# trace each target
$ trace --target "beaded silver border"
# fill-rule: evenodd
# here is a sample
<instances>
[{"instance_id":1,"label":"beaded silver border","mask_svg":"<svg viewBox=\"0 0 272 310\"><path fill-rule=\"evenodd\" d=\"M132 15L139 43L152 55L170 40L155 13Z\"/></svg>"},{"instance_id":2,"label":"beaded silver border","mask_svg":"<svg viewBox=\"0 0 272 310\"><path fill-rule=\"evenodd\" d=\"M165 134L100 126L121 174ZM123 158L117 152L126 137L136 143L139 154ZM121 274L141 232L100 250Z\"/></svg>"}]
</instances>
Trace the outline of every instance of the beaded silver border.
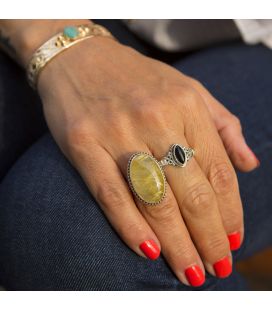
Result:
<instances>
[{"instance_id":1,"label":"beaded silver border","mask_svg":"<svg viewBox=\"0 0 272 310\"><path fill-rule=\"evenodd\" d=\"M157 205L162 202L163 199L165 198L167 189L167 182L165 174L163 169L158 160L152 155L146 152L137 152L132 154L128 161L127 169L127 173L128 183L130 188L133 193L139 200L140 201L146 205L153 206ZM162 197L158 202L154 203L152 203L148 202L141 198L135 190L131 181L130 174L130 165L134 157L138 156L139 154L143 154L147 155L155 161L159 168L162 173L164 181L164 191Z\"/></svg>"},{"instance_id":2,"label":"beaded silver border","mask_svg":"<svg viewBox=\"0 0 272 310\"><path fill-rule=\"evenodd\" d=\"M181 144L172 144L166 156L163 157L159 162L162 167L165 166L169 165L181 167L185 167L190 159L194 156L195 152L194 149L180 145ZM175 155L174 149L177 145L178 146L182 148L184 152L185 156L185 160L184 164L181 165L177 159Z\"/></svg>"}]
</instances>

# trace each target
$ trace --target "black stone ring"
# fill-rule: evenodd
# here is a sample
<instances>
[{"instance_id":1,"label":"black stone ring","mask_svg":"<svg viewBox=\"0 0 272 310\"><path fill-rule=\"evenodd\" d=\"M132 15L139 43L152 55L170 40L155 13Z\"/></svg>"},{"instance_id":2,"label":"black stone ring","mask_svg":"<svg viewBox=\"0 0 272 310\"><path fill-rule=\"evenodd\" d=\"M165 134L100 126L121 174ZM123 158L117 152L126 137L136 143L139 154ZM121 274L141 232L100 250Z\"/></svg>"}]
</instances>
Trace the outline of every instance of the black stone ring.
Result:
<instances>
[{"instance_id":1,"label":"black stone ring","mask_svg":"<svg viewBox=\"0 0 272 310\"><path fill-rule=\"evenodd\" d=\"M187 147L177 144L172 144L169 151L166 156L162 158L159 162L160 166L172 165L175 166L181 167L185 167L188 161L194 156L195 152L192 148Z\"/></svg>"}]
</instances>

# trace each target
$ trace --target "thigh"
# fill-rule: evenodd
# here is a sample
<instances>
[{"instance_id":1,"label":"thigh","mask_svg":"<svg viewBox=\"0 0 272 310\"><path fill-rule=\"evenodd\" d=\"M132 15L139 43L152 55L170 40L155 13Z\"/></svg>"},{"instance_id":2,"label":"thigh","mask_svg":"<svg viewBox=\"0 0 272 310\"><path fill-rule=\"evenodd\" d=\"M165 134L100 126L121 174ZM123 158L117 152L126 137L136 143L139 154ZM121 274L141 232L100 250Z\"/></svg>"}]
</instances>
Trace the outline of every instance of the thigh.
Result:
<instances>
[{"instance_id":1,"label":"thigh","mask_svg":"<svg viewBox=\"0 0 272 310\"><path fill-rule=\"evenodd\" d=\"M28 147L44 133L46 128L38 95L28 86L25 73L19 66L6 55L0 51L0 180L16 160L25 150Z\"/></svg>"},{"instance_id":2,"label":"thigh","mask_svg":"<svg viewBox=\"0 0 272 310\"><path fill-rule=\"evenodd\" d=\"M68 162L60 151L49 134L41 139L26 152L16 163L2 182L0 189L0 276L5 287L11 290L189 290L193 289L180 283L173 274L162 257L155 261L151 261L138 256L125 245L112 228L104 216L99 206L89 192L78 174ZM200 290L222 290L231 289L236 290L245 288L245 284L235 271L230 278L223 280L208 276L206 283Z\"/></svg>"},{"instance_id":3,"label":"thigh","mask_svg":"<svg viewBox=\"0 0 272 310\"><path fill-rule=\"evenodd\" d=\"M237 43L208 49L195 53L175 64L175 67L185 73L194 77L202 82L219 101L221 101L231 112L238 116L241 121L244 134L248 143L257 155L260 160L261 164L259 168L249 173L245 173L237 172L240 187L241 197L243 202L245 222L245 240L242 247L234 256L238 258L244 258L272 244L272 215L270 193L272 186L272 167L271 163L272 151L272 127L271 123L272 111L271 99L272 97L271 76L272 68L272 51L263 46L247 46L242 43Z\"/></svg>"}]
</instances>

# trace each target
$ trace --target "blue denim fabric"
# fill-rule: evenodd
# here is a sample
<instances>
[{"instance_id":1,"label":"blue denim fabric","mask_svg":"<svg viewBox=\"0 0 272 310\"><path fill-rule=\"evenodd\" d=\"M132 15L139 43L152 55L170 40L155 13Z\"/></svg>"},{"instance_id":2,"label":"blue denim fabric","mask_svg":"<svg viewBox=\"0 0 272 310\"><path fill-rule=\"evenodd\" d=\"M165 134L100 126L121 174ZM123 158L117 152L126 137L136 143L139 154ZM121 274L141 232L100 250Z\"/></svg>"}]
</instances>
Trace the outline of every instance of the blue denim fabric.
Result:
<instances>
[{"instance_id":1,"label":"blue denim fabric","mask_svg":"<svg viewBox=\"0 0 272 310\"><path fill-rule=\"evenodd\" d=\"M127 247L113 230L97 204L86 188L80 177L64 157L50 135L47 134L24 154L12 168L0 187L0 276L6 288L16 290L136 290L186 290L191 289L180 283L172 273L162 257L155 261L151 261L138 256ZM238 275L234 273L231 278L224 280L219 280L213 277L208 278L203 289L211 290L244 288Z\"/></svg>"},{"instance_id":2,"label":"blue denim fabric","mask_svg":"<svg viewBox=\"0 0 272 310\"><path fill-rule=\"evenodd\" d=\"M20 157L0 184L0 280L7 289L14 290L231 290L247 290L247 285L242 277L235 270L229 278L222 280L208 275L205 285L200 288L187 287L179 282L169 268L162 256L156 261L150 261L138 256L125 245L112 228L76 171L64 157L48 132ZM240 43L206 49L190 55L175 64L176 68L197 78L241 120L247 140L262 162L260 168L250 173L244 174L238 172L238 176L245 215L245 241L240 250L234 254L234 261L248 256L272 244L272 206L268 196L272 185L272 168L271 164L272 148L272 128L271 124L272 108L270 102L272 95L271 81L272 63L272 52L261 46L249 47Z\"/></svg>"},{"instance_id":3,"label":"blue denim fabric","mask_svg":"<svg viewBox=\"0 0 272 310\"><path fill-rule=\"evenodd\" d=\"M8 170L18 157L20 155L24 152L26 148L39 138L46 129L46 125L42 115L41 105L37 94L31 91L30 87L27 84L24 71L8 57L1 52L0 53L0 180L6 174Z\"/></svg>"}]
</instances>

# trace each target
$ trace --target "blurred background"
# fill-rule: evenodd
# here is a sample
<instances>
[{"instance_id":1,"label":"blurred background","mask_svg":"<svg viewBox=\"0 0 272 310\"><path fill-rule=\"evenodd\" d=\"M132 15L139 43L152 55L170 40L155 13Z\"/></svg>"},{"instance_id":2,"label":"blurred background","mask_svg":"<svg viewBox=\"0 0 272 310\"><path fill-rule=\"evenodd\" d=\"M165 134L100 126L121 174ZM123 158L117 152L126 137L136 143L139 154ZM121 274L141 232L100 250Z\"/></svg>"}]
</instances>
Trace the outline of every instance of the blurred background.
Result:
<instances>
[{"instance_id":1,"label":"blurred background","mask_svg":"<svg viewBox=\"0 0 272 310\"><path fill-rule=\"evenodd\" d=\"M259 253L244 261L237 263L237 268L240 273L244 275L249 282L251 290L272 290L272 247L264 251Z\"/></svg>"}]
</instances>

